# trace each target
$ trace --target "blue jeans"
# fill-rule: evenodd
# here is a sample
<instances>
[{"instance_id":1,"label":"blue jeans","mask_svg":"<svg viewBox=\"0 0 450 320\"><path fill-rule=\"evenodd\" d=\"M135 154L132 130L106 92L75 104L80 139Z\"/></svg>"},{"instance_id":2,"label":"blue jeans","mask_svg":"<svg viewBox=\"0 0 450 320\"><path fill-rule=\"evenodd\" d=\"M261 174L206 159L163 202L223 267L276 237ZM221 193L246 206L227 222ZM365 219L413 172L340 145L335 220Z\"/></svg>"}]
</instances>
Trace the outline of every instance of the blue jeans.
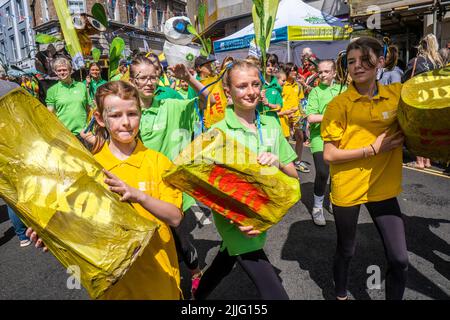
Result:
<instances>
[{"instance_id":1,"label":"blue jeans","mask_svg":"<svg viewBox=\"0 0 450 320\"><path fill-rule=\"evenodd\" d=\"M12 209L8 206L7 205L7 209L9 217L13 225L15 232L18 237L20 241L25 240L29 240L29 239L25 234L27 228L24 224Z\"/></svg>"}]
</instances>

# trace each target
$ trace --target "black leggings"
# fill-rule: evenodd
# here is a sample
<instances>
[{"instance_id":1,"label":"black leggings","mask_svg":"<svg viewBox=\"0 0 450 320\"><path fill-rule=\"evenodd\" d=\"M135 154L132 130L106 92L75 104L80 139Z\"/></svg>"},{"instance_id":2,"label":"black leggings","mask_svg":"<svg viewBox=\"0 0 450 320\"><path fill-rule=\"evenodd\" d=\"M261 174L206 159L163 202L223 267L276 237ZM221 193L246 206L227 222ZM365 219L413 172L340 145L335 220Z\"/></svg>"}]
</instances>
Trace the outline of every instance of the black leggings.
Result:
<instances>
[{"instance_id":1,"label":"black leggings","mask_svg":"<svg viewBox=\"0 0 450 320\"><path fill-rule=\"evenodd\" d=\"M370 202L365 204L370 214L381 237L388 263L386 278L386 299L391 300L401 300L403 296L406 284L408 265L408 256L406 244L404 225L399 205L396 197L378 202ZM337 232L337 246L333 269L336 292L336 296L343 297L347 296L347 288L349 264L354 254L356 245L355 238L358 219L360 209L360 205L349 207L342 207L334 205L333 208Z\"/></svg>"},{"instance_id":2,"label":"black leggings","mask_svg":"<svg viewBox=\"0 0 450 320\"><path fill-rule=\"evenodd\" d=\"M189 235L183 222L186 223L183 219L178 227L171 227L172 232L174 239L178 256L180 257L185 264L191 271L197 269L199 266L198 255L195 246L191 243L189 239ZM192 215L193 213L191 209L187 209L185 213L185 219L188 215Z\"/></svg>"},{"instance_id":3,"label":"black leggings","mask_svg":"<svg viewBox=\"0 0 450 320\"><path fill-rule=\"evenodd\" d=\"M314 162L316 174L315 173L314 190L314 195L319 196L324 196L328 180L329 174L329 167L325 162L323 156L323 152L314 152L313 155Z\"/></svg>"},{"instance_id":4,"label":"black leggings","mask_svg":"<svg viewBox=\"0 0 450 320\"><path fill-rule=\"evenodd\" d=\"M195 294L195 299L200 300L204 300L231 271L236 261L237 261L251 279L257 288L262 299L267 300L290 300L281 283L280 279L268 259L263 249L235 256L229 256L227 249L222 250L224 251L219 251L217 255L212 263L205 272L202 277L198 288Z\"/></svg>"}]
</instances>

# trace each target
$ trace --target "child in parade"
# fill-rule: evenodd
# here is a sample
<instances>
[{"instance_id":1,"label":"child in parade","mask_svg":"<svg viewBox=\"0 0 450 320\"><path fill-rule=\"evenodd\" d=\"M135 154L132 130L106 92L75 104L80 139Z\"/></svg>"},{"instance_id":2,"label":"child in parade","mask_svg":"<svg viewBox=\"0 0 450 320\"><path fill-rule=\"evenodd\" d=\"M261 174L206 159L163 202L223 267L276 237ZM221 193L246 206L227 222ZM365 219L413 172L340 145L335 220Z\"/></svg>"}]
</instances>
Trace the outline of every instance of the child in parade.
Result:
<instances>
[{"instance_id":1,"label":"child in parade","mask_svg":"<svg viewBox=\"0 0 450 320\"><path fill-rule=\"evenodd\" d=\"M260 100L261 88L260 71L258 67L247 61L235 61L224 77L225 92L230 98L233 104L227 107L225 119L217 123L212 127L222 129L227 135L236 139L258 155L257 161L262 165L269 165L278 166L282 172L292 177L299 178L292 162L297 156L283 136L279 122L272 116L260 114L256 109ZM239 226L213 211L214 222L223 241L219 252L203 275L199 286L194 295L195 299L201 300L206 298L214 289L231 271L237 261L252 280L259 292L262 299L289 299L289 298L263 248L266 241L267 234L255 229L251 226Z\"/></svg>"},{"instance_id":2,"label":"child in parade","mask_svg":"<svg viewBox=\"0 0 450 320\"><path fill-rule=\"evenodd\" d=\"M323 204L325 192L329 175L329 166L324 162L323 155L323 141L320 135L320 129L322 120L328 104L331 100L345 90L345 87L335 82L336 72L336 63L332 60L322 60L318 66L320 83L317 87L313 88L308 97L308 102L306 112L308 122L310 125L310 149L313 156L316 173L314 183L314 204L312 209L312 213L313 222L320 227L326 225L326 221L323 212Z\"/></svg>"},{"instance_id":3,"label":"child in parade","mask_svg":"<svg viewBox=\"0 0 450 320\"><path fill-rule=\"evenodd\" d=\"M182 298L180 286L180 277L175 245L169 226L177 227L182 219L181 205L182 199L182 193L166 184L162 180L163 172L171 166L171 161L161 153L145 148L138 136L141 113L139 94L133 86L123 81L113 81L100 87L96 95L96 102L97 108L94 114L96 119L94 152L94 158L105 168L104 172L106 176L105 183L109 185L110 190L121 195L121 201L129 201L140 215L155 222L159 225L143 253L135 262L123 277L102 295L99 299L158 299L177 300ZM42 240L37 238L37 234L28 228L27 233L38 247L42 245Z\"/></svg>"},{"instance_id":4,"label":"child in parade","mask_svg":"<svg viewBox=\"0 0 450 320\"><path fill-rule=\"evenodd\" d=\"M283 105L282 93L282 89L277 80L276 75L278 71L279 64L278 60L278 56L274 54L268 54L265 78L266 77L261 94L261 103L258 107L258 112L274 117L279 124L280 122L277 112L280 111Z\"/></svg>"},{"instance_id":5,"label":"child in parade","mask_svg":"<svg viewBox=\"0 0 450 320\"><path fill-rule=\"evenodd\" d=\"M308 173L310 170L305 162L301 160L302 158L304 137L302 128L303 124L303 121L301 117L301 104L304 97L304 93L301 85L297 81L298 71L298 67L290 62L285 65L284 69L287 76L287 79L283 87L283 109L286 109L288 113L287 118L288 127L292 127L295 141L295 151L297 155L297 159L294 163L297 170L303 173Z\"/></svg>"},{"instance_id":6,"label":"child in parade","mask_svg":"<svg viewBox=\"0 0 450 320\"><path fill-rule=\"evenodd\" d=\"M89 94L90 99L92 102L95 98L95 94L98 88L99 87L107 82L106 80L102 79L100 65L94 62L89 65L89 73L84 82L85 85Z\"/></svg>"},{"instance_id":7,"label":"child in parade","mask_svg":"<svg viewBox=\"0 0 450 320\"><path fill-rule=\"evenodd\" d=\"M386 278L386 299L402 299L406 283L408 263L404 224L401 211L396 197L401 191L402 169L402 151L403 137L397 121L397 112L402 84L396 83L386 86L381 85L376 81L377 71L384 64L383 47L378 40L368 37L362 37L350 43L346 50L348 71L353 80L346 91L335 98L329 103L321 123L321 135L324 142L324 161L330 164L331 186L331 198L337 233L337 244L333 268L334 280L337 300L348 300L347 288L349 265L355 251L356 243L356 231L361 203L365 205L377 228L383 243L388 263Z\"/></svg>"},{"instance_id":8,"label":"child in parade","mask_svg":"<svg viewBox=\"0 0 450 320\"><path fill-rule=\"evenodd\" d=\"M176 91L168 87L156 86L159 80L157 68L154 63L144 56L134 58L130 66L130 81L137 88L141 100L142 112L142 118L140 124L140 136L145 146L152 150L159 151L172 160L181 152L186 145L190 143L196 120L195 98L188 100L179 99ZM199 267L198 256L196 249L181 228L172 228L179 254L192 274L192 290L196 290L201 274ZM189 71L185 65L177 65L170 68L176 78L186 82L197 92L204 87ZM195 199L183 193L183 201L182 210L185 214L191 214L191 207L196 205ZM205 90L200 99L205 99L209 92ZM204 105L200 101L199 108Z\"/></svg>"}]
</instances>

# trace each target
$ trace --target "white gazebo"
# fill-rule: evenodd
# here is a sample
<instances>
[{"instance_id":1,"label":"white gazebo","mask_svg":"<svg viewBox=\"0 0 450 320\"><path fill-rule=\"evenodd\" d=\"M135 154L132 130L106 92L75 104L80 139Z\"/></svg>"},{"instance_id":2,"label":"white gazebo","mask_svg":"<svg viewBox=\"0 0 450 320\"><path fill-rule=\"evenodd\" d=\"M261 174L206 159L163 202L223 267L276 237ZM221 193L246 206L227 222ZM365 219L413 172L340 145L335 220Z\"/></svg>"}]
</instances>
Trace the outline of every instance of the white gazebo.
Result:
<instances>
[{"instance_id":1,"label":"white gazebo","mask_svg":"<svg viewBox=\"0 0 450 320\"><path fill-rule=\"evenodd\" d=\"M345 49L349 42L351 28L350 28L339 19L324 13L300 0L281 0L279 6L273 30L269 52L277 54L281 62L287 62L291 61L300 65L300 53L304 47L310 47L319 59L326 59L335 58L340 51ZM231 35L213 42L215 56L220 60L229 55L238 58L243 58L247 56L249 51L250 43L254 38L254 28L253 23Z\"/></svg>"}]
</instances>

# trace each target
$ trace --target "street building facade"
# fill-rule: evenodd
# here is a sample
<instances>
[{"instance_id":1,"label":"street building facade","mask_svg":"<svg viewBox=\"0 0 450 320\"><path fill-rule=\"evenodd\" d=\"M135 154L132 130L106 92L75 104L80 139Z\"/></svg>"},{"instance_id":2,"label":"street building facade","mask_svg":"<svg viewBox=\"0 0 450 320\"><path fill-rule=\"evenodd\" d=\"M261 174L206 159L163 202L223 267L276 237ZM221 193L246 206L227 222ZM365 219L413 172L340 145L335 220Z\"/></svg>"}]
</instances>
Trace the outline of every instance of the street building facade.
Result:
<instances>
[{"instance_id":1,"label":"street building facade","mask_svg":"<svg viewBox=\"0 0 450 320\"><path fill-rule=\"evenodd\" d=\"M7 70L10 65L14 65L22 69L27 70L34 67L34 60L35 50L32 26L32 21L30 18L30 13L29 0L9 0L7 1L0 1L0 60L3 68Z\"/></svg>"}]
</instances>

